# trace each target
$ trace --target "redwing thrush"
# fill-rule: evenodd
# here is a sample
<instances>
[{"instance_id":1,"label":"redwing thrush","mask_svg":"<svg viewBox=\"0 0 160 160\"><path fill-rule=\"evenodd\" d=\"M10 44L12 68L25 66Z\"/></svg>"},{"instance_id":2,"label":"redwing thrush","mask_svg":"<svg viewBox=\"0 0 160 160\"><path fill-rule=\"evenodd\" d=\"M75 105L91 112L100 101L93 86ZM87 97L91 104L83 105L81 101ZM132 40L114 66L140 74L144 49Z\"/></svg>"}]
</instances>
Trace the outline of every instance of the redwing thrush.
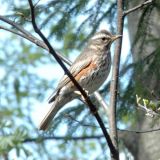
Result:
<instances>
[{"instance_id":1,"label":"redwing thrush","mask_svg":"<svg viewBox=\"0 0 160 160\"><path fill-rule=\"evenodd\" d=\"M70 72L84 90L89 94L90 94L97 90L103 83L106 79L110 71L111 66L111 62L110 47L113 41L122 36L118 35L113 35L109 32L105 30L101 30L101 31L96 33L89 41L88 44L81 54L79 55L71 66L69 70ZM64 75L59 83L57 88L54 93L54 94L49 101L49 103L53 102L53 105L43 119L39 127L40 130L45 130L48 126L51 121L55 116L60 109L67 103L74 99L79 97L81 95L76 93L78 93L77 89L71 81L69 77L66 75Z\"/></svg>"}]
</instances>

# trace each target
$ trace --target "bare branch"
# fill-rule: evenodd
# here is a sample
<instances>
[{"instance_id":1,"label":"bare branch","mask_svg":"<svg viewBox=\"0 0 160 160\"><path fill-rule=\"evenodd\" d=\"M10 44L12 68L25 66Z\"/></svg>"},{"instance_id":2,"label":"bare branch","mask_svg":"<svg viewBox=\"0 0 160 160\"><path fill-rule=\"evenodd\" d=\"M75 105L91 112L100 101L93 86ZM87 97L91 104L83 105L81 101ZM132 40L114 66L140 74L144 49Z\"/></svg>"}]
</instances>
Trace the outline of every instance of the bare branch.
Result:
<instances>
[{"instance_id":1,"label":"bare branch","mask_svg":"<svg viewBox=\"0 0 160 160\"><path fill-rule=\"evenodd\" d=\"M58 140L69 141L73 140L72 141L84 140L99 139L104 138L104 135L92 135L88 136L74 136L70 137L66 136L49 136L39 137L39 136L35 138L27 138L21 143L37 142L37 143L41 141L52 140ZM137 134L153 133L159 131L160 131L160 128L156 128L158 129L147 130L141 131L127 130L117 129L119 130L118 135L119 133L120 132L128 132L132 134L136 133Z\"/></svg>"},{"instance_id":2,"label":"bare branch","mask_svg":"<svg viewBox=\"0 0 160 160\"><path fill-rule=\"evenodd\" d=\"M160 128L157 128L145 130L137 130L123 129L117 128L118 132L119 135L119 132L124 132L133 133L134 134L135 133L139 134L143 133L147 133L160 131ZM99 128L101 127L92 124L81 122L83 121L79 121L70 115L66 115L67 118L71 118L70 119L84 127L88 127ZM109 127L106 127L106 129L109 129Z\"/></svg>"},{"instance_id":3,"label":"bare branch","mask_svg":"<svg viewBox=\"0 0 160 160\"><path fill-rule=\"evenodd\" d=\"M26 37L28 37L23 34L15 31L16 30L10 29L0 25L0 29L2 29L10 32L19 36L27 39Z\"/></svg>"},{"instance_id":4,"label":"bare branch","mask_svg":"<svg viewBox=\"0 0 160 160\"><path fill-rule=\"evenodd\" d=\"M40 1L41 0L39 0L35 3L34 7L36 7Z\"/></svg>"},{"instance_id":5,"label":"bare branch","mask_svg":"<svg viewBox=\"0 0 160 160\"><path fill-rule=\"evenodd\" d=\"M116 155L113 157L111 154L112 160L119 160L118 142L117 130L116 119L116 108L117 102L118 84L119 72L120 60L121 52L122 42L122 38L121 38L117 40L117 43L115 49L113 63L112 77L111 81L110 90L110 113L109 117L110 129L110 133L112 141L116 150ZM117 0L117 16L118 14L117 23L117 32L119 35L123 35L123 27L124 23L123 14L123 0Z\"/></svg>"},{"instance_id":6,"label":"bare branch","mask_svg":"<svg viewBox=\"0 0 160 160\"><path fill-rule=\"evenodd\" d=\"M123 17L124 17L129 14L139 9L141 9L145 6L150 5L152 4L154 0L150 0L146 1L141 4L140 4L137 6L133 8L129 9L128 10L123 12Z\"/></svg>"},{"instance_id":7,"label":"bare branch","mask_svg":"<svg viewBox=\"0 0 160 160\"><path fill-rule=\"evenodd\" d=\"M16 23L10 20L3 16L0 16L0 20L1 20L9 24L14 27L19 31L22 33L20 33L15 31L11 29L9 29L5 27L1 26L1 29L3 29L7 31L9 31L22 37L30 41L40 47L49 51L49 50L45 43L42 41L38 39L34 36L29 33L31 32L29 32ZM63 56L63 55L58 52L56 52L57 54L65 63L70 64L71 64L71 61L70 61Z\"/></svg>"},{"instance_id":8,"label":"bare branch","mask_svg":"<svg viewBox=\"0 0 160 160\"><path fill-rule=\"evenodd\" d=\"M108 105L104 100L98 91L94 93L95 96L99 103L101 104L105 111L108 116L109 114L109 109Z\"/></svg>"},{"instance_id":9,"label":"bare branch","mask_svg":"<svg viewBox=\"0 0 160 160\"><path fill-rule=\"evenodd\" d=\"M14 22L10 20L4 16L1 16L0 14L0 20L1 20L11 25L24 34L29 36L30 34L28 31L24 30L21 26Z\"/></svg>"},{"instance_id":10,"label":"bare branch","mask_svg":"<svg viewBox=\"0 0 160 160\"><path fill-rule=\"evenodd\" d=\"M77 88L81 93L89 107L91 111L94 115L98 122L101 127L102 130L107 142L111 152L113 155L116 154L115 149L113 145L109 135L101 119L101 118L98 113L96 108L93 104L90 99L82 88L74 78L70 72L68 70L64 64L61 60L57 55L53 48L52 47L47 39L39 29L35 21L34 7L32 1L33 0L28 0L30 7L32 23L34 29L37 34L41 37L44 42L48 47L49 48L49 52L54 56L57 61L61 66L65 72Z\"/></svg>"},{"instance_id":11,"label":"bare branch","mask_svg":"<svg viewBox=\"0 0 160 160\"><path fill-rule=\"evenodd\" d=\"M34 142L38 142L48 140L67 140L65 141L70 140L75 140L73 141L82 140L86 140L97 139L104 138L104 135L92 135L90 136L74 136L70 137L66 136L49 136L45 137L31 138L26 138L23 142L23 143Z\"/></svg>"}]
</instances>

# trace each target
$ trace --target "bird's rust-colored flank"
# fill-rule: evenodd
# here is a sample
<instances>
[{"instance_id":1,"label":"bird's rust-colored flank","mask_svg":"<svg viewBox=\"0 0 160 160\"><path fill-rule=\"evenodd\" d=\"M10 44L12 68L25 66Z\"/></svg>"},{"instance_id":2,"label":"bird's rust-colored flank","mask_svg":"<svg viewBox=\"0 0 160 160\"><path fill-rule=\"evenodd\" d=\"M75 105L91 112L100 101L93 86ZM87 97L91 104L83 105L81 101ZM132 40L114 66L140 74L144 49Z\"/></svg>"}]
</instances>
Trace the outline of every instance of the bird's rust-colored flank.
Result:
<instances>
[{"instance_id":1,"label":"bird's rust-colored flank","mask_svg":"<svg viewBox=\"0 0 160 160\"><path fill-rule=\"evenodd\" d=\"M75 76L75 78L78 82L81 78L82 77L88 76L86 75L90 73L88 72L90 72L95 69L96 69L97 66L92 60L85 68L81 69L79 73Z\"/></svg>"}]
</instances>

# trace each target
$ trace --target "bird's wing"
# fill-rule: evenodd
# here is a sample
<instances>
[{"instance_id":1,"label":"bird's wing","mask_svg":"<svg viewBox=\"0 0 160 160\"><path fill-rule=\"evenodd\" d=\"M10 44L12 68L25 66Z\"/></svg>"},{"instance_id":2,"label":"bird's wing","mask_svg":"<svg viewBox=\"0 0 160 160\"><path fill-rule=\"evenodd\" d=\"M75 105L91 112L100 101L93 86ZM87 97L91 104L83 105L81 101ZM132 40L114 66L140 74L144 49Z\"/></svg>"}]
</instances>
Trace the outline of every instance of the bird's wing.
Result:
<instances>
[{"instance_id":1,"label":"bird's wing","mask_svg":"<svg viewBox=\"0 0 160 160\"><path fill-rule=\"evenodd\" d=\"M72 65L71 66L69 70L70 72L73 76L73 77L77 77L75 76L79 74L77 73L79 73L84 69L88 67L91 63L93 58L93 52L91 49L90 51L86 49L76 58L76 59ZM71 81L69 77L65 74L60 81L57 88L56 89L50 97L49 99L49 103L53 102L57 96L57 94L63 86L64 86ZM87 58L86 55L86 51L87 53Z\"/></svg>"},{"instance_id":2,"label":"bird's wing","mask_svg":"<svg viewBox=\"0 0 160 160\"><path fill-rule=\"evenodd\" d=\"M73 77L75 78L78 73L79 73L88 66L89 66L91 62L91 57L90 59L86 59L84 60L73 64L69 70ZM64 86L71 81L69 77L65 74L62 78L57 88L58 89L62 88Z\"/></svg>"},{"instance_id":3,"label":"bird's wing","mask_svg":"<svg viewBox=\"0 0 160 160\"><path fill-rule=\"evenodd\" d=\"M77 77L76 76L80 71L81 73L81 70L86 68L92 61L93 57L93 50L91 49L85 48L83 52L79 55L71 66L69 70L70 72L73 76L73 77ZM61 81L60 81L58 86L57 89L59 89L66 85L69 81L70 83L70 79L66 74L62 77Z\"/></svg>"}]
</instances>

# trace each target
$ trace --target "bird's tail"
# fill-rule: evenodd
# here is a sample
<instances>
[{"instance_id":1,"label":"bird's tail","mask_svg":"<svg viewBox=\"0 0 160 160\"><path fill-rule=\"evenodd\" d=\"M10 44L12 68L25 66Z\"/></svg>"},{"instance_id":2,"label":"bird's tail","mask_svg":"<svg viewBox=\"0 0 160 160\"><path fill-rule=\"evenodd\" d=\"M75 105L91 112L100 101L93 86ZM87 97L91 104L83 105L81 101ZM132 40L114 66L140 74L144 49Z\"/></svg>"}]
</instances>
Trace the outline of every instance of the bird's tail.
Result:
<instances>
[{"instance_id":1,"label":"bird's tail","mask_svg":"<svg viewBox=\"0 0 160 160\"><path fill-rule=\"evenodd\" d=\"M45 130L49 127L48 126L52 120L56 115L59 110L67 103L71 100L70 98L66 98L65 96L65 98L60 96L60 98L58 95L54 101L51 107L45 116L42 120L39 126L40 131L41 130Z\"/></svg>"},{"instance_id":2,"label":"bird's tail","mask_svg":"<svg viewBox=\"0 0 160 160\"><path fill-rule=\"evenodd\" d=\"M39 129L41 130L45 130L49 127L48 126L59 110L60 110L61 106L57 105L57 103L55 100L54 102L49 110L45 116L42 120L39 126Z\"/></svg>"}]
</instances>

